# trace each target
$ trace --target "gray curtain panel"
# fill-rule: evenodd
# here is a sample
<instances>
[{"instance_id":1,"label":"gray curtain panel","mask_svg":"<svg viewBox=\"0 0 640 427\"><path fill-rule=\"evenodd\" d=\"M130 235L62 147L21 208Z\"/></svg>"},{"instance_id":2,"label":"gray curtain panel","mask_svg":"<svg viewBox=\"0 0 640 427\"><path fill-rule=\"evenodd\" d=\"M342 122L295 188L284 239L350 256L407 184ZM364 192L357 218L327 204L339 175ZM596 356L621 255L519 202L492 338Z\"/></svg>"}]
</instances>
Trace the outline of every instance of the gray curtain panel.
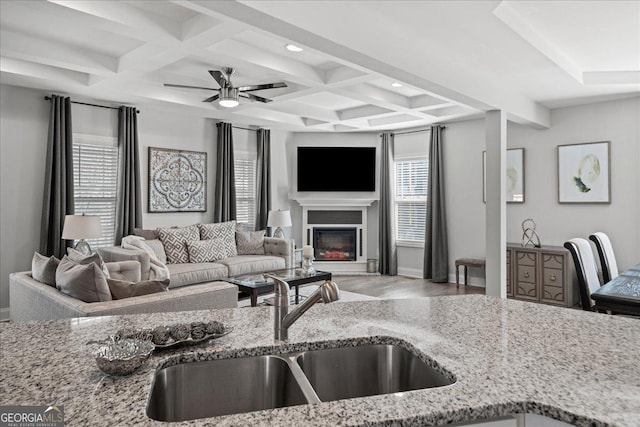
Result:
<instances>
[{"instance_id":1,"label":"gray curtain panel","mask_svg":"<svg viewBox=\"0 0 640 427\"><path fill-rule=\"evenodd\" d=\"M142 228L142 205L138 142L137 116L136 107L121 106L118 110L118 189L116 211L115 234L115 244L119 246L123 237L134 233L134 228Z\"/></svg>"},{"instance_id":2,"label":"gray curtain panel","mask_svg":"<svg viewBox=\"0 0 640 427\"><path fill-rule=\"evenodd\" d=\"M437 283L448 283L448 250L445 203L444 165L442 149L442 130L440 126L432 126L430 134L429 165L428 189L426 215L425 244L423 272L423 277Z\"/></svg>"},{"instance_id":3,"label":"gray curtain panel","mask_svg":"<svg viewBox=\"0 0 640 427\"><path fill-rule=\"evenodd\" d=\"M271 159L270 152L270 130L264 129L258 129L257 134L257 174L256 215L255 230L266 230L267 226L268 214L271 209L270 174Z\"/></svg>"},{"instance_id":4,"label":"gray curtain panel","mask_svg":"<svg viewBox=\"0 0 640 427\"><path fill-rule=\"evenodd\" d=\"M45 183L40 235L40 253L47 256L55 256L61 259L66 253L66 248L72 246L73 241L61 239L64 224L65 216L74 214L73 154L73 145L71 103L70 98L52 95L50 114L45 171Z\"/></svg>"},{"instance_id":5,"label":"gray curtain panel","mask_svg":"<svg viewBox=\"0 0 640 427\"><path fill-rule=\"evenodd\" d=\"M384 275L397 275L397 255L395 233L394 206L394 200L393 151L393 135L387 132L382 133L380 175L379 227L379 272Z\"/></svg>"},{"instance_id":6,"label":"gray curtain panel","mask_svg":"<svg viewBox=\"0 0 640 427\"><path fill-rule=\"evenodd\" d=\"M229 123L219 122L217 125L217 157L216 178L214 202L214 222L224 222L236 219L236 199L233 146L232 125Z\"/></svg>"}]
</instances>

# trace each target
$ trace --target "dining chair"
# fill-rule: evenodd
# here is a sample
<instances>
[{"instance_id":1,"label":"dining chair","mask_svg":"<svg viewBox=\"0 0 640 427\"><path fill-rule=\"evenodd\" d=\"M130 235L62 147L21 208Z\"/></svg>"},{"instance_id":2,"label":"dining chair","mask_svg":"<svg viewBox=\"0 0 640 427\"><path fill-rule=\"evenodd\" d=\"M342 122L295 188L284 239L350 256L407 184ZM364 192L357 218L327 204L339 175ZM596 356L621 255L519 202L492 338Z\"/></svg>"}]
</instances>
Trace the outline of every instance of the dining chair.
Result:
<instances>
[{"instance_id":1,"label":"dining chair","mask_svg":"<svg viewBox=\"0 0 640 427\"><path fill-rule=\"evenodd\" d=\"M591 293L600 288L601 285L598 276L596 262L591 246L587 240L582 238L574 238L564 243L564 247L570 251L573 259L579 286L582 309L589 311L593 311L593 302L591 298Z\"/></svg>"},{"instance_id":2,"label":"dining chair","mask_svg":"<svg viewBox=\"0 0 640 427\"><path fill-rule=\"evenodd\" d=\"M616 260L610 240L606 234L602 232L597 232L590 235L589 239L594 242L597 250L602 271L603 277L603 283L606 283L616 278L619 274Z\"/></svg>"}]
</instances>

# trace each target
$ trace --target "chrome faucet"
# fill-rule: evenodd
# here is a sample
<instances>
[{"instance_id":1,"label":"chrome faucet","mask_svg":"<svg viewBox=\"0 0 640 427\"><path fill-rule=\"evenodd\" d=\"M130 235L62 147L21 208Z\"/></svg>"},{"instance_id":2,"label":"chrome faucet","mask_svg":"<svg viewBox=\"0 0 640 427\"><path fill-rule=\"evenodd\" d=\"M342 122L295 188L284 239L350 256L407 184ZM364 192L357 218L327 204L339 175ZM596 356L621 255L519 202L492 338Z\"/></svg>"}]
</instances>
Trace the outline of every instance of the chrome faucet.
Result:
<instances>
[{"instance_id":1,"label":"chrome faucet","mask_svg":"<svg viewBox=\"0 0 640 427\"><path fill-rule=\"evenodd\" d=\"M290 287L286 282L274 276L266 274L265 276L269 277L274 280L275 289L274 306L275 310L274 323L274 339L283 341L288 339L288 328L309 309L321 299L325 304L339 300L339 288L335 282L327 280L323 284L292 311L289 313L289 307Z\"/></svg>"}]
</instances>

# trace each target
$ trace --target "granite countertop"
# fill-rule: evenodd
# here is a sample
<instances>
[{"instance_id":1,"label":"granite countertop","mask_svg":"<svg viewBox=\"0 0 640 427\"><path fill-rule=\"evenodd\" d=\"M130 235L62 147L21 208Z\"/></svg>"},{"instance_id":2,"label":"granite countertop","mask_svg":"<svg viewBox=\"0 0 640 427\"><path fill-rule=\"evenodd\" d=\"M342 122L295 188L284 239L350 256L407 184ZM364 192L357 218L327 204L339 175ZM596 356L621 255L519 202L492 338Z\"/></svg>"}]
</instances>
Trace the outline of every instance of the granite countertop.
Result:
<instances>
[{"instance_id":1,"label":"granite countertop","mask_svg":"<svg viewBox=\"0 0 640 427\"><path fill-rule=\"evenodd\" d=\"M455 375L458 382L445 387L292 407L192 421L188 425L332 426L337 425L436 425L489 418L518 413L536 413L581 426L640 426L640 324L638 320L511 300L502 300L478 295L319 304L311 309L290 328L288 344L273 341L272 308L268 307L74 319L23 324L0 324L0 405L40 405L57 403L64 405L66 425L167 425L147 418L145 411L153 376L157 367L183 362L257 354L284 353L318 346L320 342L354 339L364 342L405 341ZM154 353L141 369L128 377L108 377L98 370L86 341L103 337L123 327L151 327L171 323L218 320L235 329L230 335L201 345Z\"/></svg>"}]
</instances>

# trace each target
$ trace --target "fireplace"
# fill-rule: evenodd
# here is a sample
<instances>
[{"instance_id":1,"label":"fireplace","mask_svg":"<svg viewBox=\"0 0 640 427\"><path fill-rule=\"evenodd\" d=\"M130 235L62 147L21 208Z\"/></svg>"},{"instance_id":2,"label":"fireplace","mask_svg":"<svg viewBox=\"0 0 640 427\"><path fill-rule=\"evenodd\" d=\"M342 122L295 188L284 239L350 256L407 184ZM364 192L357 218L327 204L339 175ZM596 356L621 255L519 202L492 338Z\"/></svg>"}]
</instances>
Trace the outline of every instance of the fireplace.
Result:
<instances>
[{"instance_id":1,"label":"fireplace","mask_svg":"<svg viewBox=\"0 0 640 427\"><path fill-rule=\"evenodd\" d=\"M355 261L357 257L357 238L357 228L353 227L313 227L313 238L314 256L316 261Z\"/></svg>"}]
</instances>

